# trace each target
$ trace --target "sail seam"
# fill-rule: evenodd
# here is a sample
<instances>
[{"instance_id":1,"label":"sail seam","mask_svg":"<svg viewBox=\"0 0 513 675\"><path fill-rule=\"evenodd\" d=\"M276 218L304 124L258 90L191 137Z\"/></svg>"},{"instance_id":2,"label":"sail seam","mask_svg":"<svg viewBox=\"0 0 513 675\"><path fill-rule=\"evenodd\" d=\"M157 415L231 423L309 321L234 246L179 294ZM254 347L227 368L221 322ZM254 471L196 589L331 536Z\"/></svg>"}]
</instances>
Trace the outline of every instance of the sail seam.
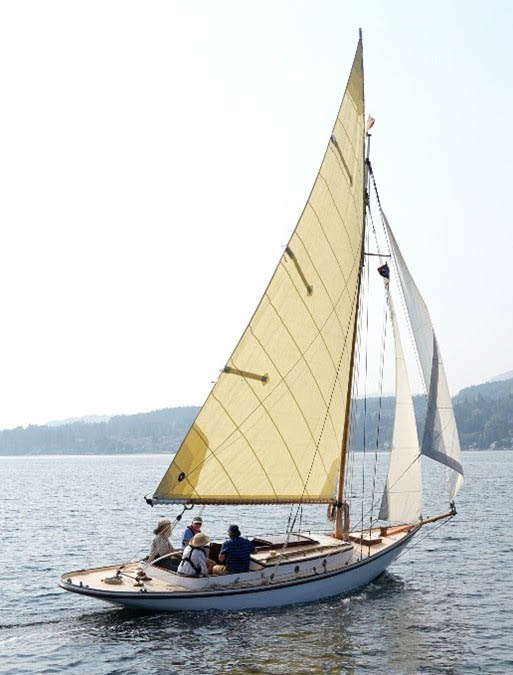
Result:
<instances>
[{"instance_id":1,"label":"sail seam","mask_svg":"<svg viewBox=\"0 0 513 675\"><path fill-rule=\"evenodd\" d=\"M272 490L275 496L277 497L277 494L273 484L266 470L260 460L255 450L249 441L246 435L237 425L234 419L229 413L224 405L216 395L212 391L212 396L219 404L222 408L229 419L239 432L246 442L247 444L261 468L264 474L267 479ZM237 493L240 495L239 491L236 489Z\"/></svg>"},{"instance_id":2,"label":"sail seam","mask_svg":"<svg viewBox=\"0 0 513 675\"><path fill-rule=\"evenodd\" d=\"M301 360L304 360L321 395L324 400L320 386L304 356L313 345L318 338L326 324L334 314L335 315L342 331L347 333L347 329L344 329L338 313L337 308L344 294L347 293L349 300L351 297L348 288L348 283L343 274L344 282L344 286L335 302L330 299L332 305L332 309L320 329L315 321L309 308L303 298L292 278L287 268L284 265L283 268L288 276L292 286L295 290L310 316L315 327L318 332L304 351L302 351L283 320L278 311L265 291L264 296L280 321L298 350L300 356L293 366L289 370L287 374L283 376L285 378L297 365ZM239 426L232 420L234 425L234 429L218 446L215 451L209 447L210 455L197 465L194 470L206 464L210 457L214 458L222 465L217 455L223 448L224 445L231 436L239 430ZM243 424L251 415L255 413L265 400L276 390L275 386L260 403L252 410L241 424ZM334 368L335 368L335 363L323 337L324 345ZM354 272L357 260L353 256L353 264L348 276L351 277ZM211 393L217 402L224 408L217 396L214 396L215 386ZM333 420L330 414L330 421L336 437L337 436ZM328 477L329 474L322 459L323 467ZM304 243L297 232L297 234L304 248ZM249 323L248 327L254 336L254 334ZM318 220L318 217L312 205L311 206ZM344 393L341 388L341 394L344 400ZM346 234L350 244L350 240L346 229ZM319 273L314 266L317 275L320 277ZM329 241L324 232L323 233L328 241ZM327 405L326 400L323 404ZM313 440L315 438L312 433ZM351 312L350 319L352 314Z\"/></svg>"},{"instance_id":3,"label":"sail seam","mask_svg":"<svg viewBox=\"0 0 513 675\"><path fill-rule=\"evenodd\" d=\"M284 445L297 472L300 482L303 482L303 478L299 469L295 461L291 450L269 410L262 400L260 400L253 388L247 383L250 388L257 399L259 405L252 411L255 412L260 408L267 416L273 425L282 440ZM288 384L281 374L271 358L256 336L254 336L266 354L278 373L281 379L274 389L275 392L279 388L279 384L283 382L299 410L303 414L295 398L292 393ZM313 435L310 429L306 418L304 418L307 427L311 434L313 440ZM250 331L254 334L250 327Z\"/></svg>"},{"instance_id":4,"label":"sail seam","mask_svg":"<svg viewBox=\"0 0 513 675\"><path fill-rule=\"evenodd\" d=\"M283 380L290 374L301 360L305 362L320 393L326 407L329 405L325 400L320 387L309 365L304 356L313 345L319 336L318 334L314 337L304 351L302 351L284 322L278 311L266 293L264 296L280 321L281 321L285 329L296 346L300 356L287 372L282 377ZM210 454L191 471L189 473L206 464L211 457L220 462L217 456L220 451L224 449L225 444L236 432L240 430L238 425L232 420L234 427L233 431L221 442L215 450L209 448ZM343 333L346 333L345 338L347 341L347 328L344 330L336 309L345 291L350 298L346 283L335 303L332 305L332 309L327 317L320 330L322 331L326 324L334 314L336 315ZM275 387L271 390L261 402L257 399L258 403L241 423L241 425L251 417L276 390L280 383L277 383ZM224 408L218 398L214 395L215 387L211 393L217 402ZM335 436L337 436L333 420L330 414L330 420L334 430ZM356 264L355 260L349 276L352 275ZM312 435L312 440L315 440L313 433L310 429L309 425L307 425ZM329 473L324 465L324 460L323 466L328 477ZM327 353L331 355L326 345L325 345ZM296 287L289 275L293 287ZM248 326L249 330L253 333L251 326ZM344 400L344 392L340 390ZM349 320L352 316L352 310L349 318ZM332 363L335 368L335 364L332 359ZM298 293L300 297L302 296Z\"/></svg>"},{"instance_id":5,"label":"sail seam","mask_svg":"<svg viewBox=\"0 0 513 675\"><path fill-rule=\"evenodd\" d=\"M333 145L338 151L338 156L336 152L334 155L339 165L341 163L346 175L349 179L349 184L352 189L353 185L353 176L345 159L342 152L335 134L332 134L331 138L332 142L331 147L333 153Z\"/></svg>"},{"instance_id":6,"label":"sail seam","mask_svg":"<svg viewBox=\"0 0 513 675\"><path fill-rule=\"evenodd\" d=\"M341 352L337 369L336 369L334 381L331 390L330 398L326 410L324 421L319 436L306 481L304 493L314 465L316 455L319 453L319 448L322 438L327 418L332 416L330 408L337 382L339 382L339 373L343 357L346 351L347 340L349 333L349 325L351 325L353 314L355 310L355 301L358 294L356 291L354 296L349 317L349 323L348 327L346 331L344 343ZM347 397L344 393L342 393L343 399L346 405L348 404ZM301 504L303 497L303 495L300 503Z\"/></svg>"},{"instance_id":7,"label":"sail seam","mask_svg":"<svg viewBox=\"0 0 513 675\"><path fill-rule=\"evenodd\" d=\"M334 207L346 232L351 249L351 253L354 259L355 253L353 245L346 225L345 220L340 211L326 179L320 171L319 178L321 178L325 185ZM350 202L357 213L358 209L354 197L353 192L349 189L350 198ZM308 204L310 201L308 199Z\"/></svg>"},{"instance_id":8,"label":"sail seam","mask_svg":"<svg viewBox=\"0 0 513 675\"><path fill-rule=\"evenodd\" d=\"M306 495L310 477L314 467L320 469L322 463L325 473L329 476L324 465L324 454L327 462L331 457L326 439L331 443L331 436L326 431L328 417L337 438L333 415L332 406L336 404L338 411L339 397L337 383L340 389L342 402L349 406L350 394L344 392L340 382L340 372L343 364L346 373L347 343L355 317L355 297L351 293L355 264L360 262L354 259L354 252L357 248L356 231L351 239L350 230L356 226L360 210L353 193L348 185L347 178L343 173L343 168L335 155L335 163L332 157L327 153L331 143L328 143L320 166L307 201L291 236L292 248L294 240L294 234L298 234L298 238L304 246L303 240L299 235L308 224L305 214L307 206L311 206L316 218L320 219L309 200L317 201L321 213L325 211L324 224L329 232L333 230L342 234L335 239L343 241L342 231L348 239L348 246L341 249L346 258L345 262L347 267L351 266L350 253L353 253L353 266L347 278L342 274L344 287L335 303L330 299L326 285L322 282L327 294L327 298L331 303L331 309L323 297L323 305L319 305L318 320L328 311L328 318L324 321L319 321L323 328L317 325L314 315L305 304L304 292L294 283L288 270L286 272L308 313L312 322L312 327L318 331L304 351L298 348L300 356L293 367L289 369L283 380L284 384L274 388L272 381L267 385L265 394L256 389L257 385L245 380L258 403L246 417L242 424L246 423L251 430L254 423L259 431L258 422L252 423L251 414L261 419L266 432L269 428L268 423L261 417L266 416L275 427L276 423L272 416L275 411L268 410L265 405L272 400L272 406L278 397L287 396L287 391L292 398L283 400L285 405L290 406L289 399L297 405L302 396L309 393L309 388L317 388L320 393L320 401L325 407L324 422L321 429L306 481L303 485L302 500L306 501ZM246 493L244 477L236 473L232 481L218 456L226 447L231 447L233 454L241 448L246 453L245 457L250 457L249 450L263 469L263 473L275 495L278 488L278 477L276 490L267 471L259 460L259 456L249 441L247 433L242 432L240 426L235 424L235 419L240 420L244 413L251 405L251 399L242 383L236 381L231 384L221 384L227 380L221 376L210 392L211 402L207 400L196 418L196 422L206 425L206 431L210 437L206 443L206 454L204 446L200 455L191 444L193 454L184 463L200 459L195 470L199 469L213 458L219 463L234 489L236 494L240 494L235 484L240 485L242 492ZM353 167L355 182L360 181L362 175L360 153L355 153L352 142L346 143L350 130L356 137L360 134L362 126L362 114L363 84L362 80L363 68L361 61L361 41L360 43L351 70L341 103L339 107L333 132L344 135L343 146L345 153ZM270 359L268 351L263 347L261 340L265 341L266 337L263 333L260 339L256 338L253 328L253 322L258 331L258 322L262 317L260 313L262 306L262 300L251 317L247 327L237 344L231 357L232 363L239 362L250 367L255 362L253 358L248 359L248 364L244 363L246 354L252 355L253 349L260 349ZM199 481L195 481L196 487L192 489L197 495L199 491L208 491L212 486L221 485L221 474L215 467L211 467L214 473L201 474L205 480L200 477ZM336 339L342 343L341 337L344 341L328 402L323 395L323 389L329 390L329 379L332 372L330 365L331 361L333 371L336 367L336 360L328 347ZM305 406L305 412L301 411L301 415L312 422L312 428L307 421L307 426L314 439L313 430L317 429L322 418L322 411L315 409L309 413L309 409ZM300 322L294 319L288 328L285 323L288 319L286 314L281 321L285 328L283 332L276 322L284 341L280 348L287 349L287 334L292 337L291 332L300 328ZM275 281L281 293L280 260L275 270L264 294L269 299L274 287L270 285ZM323 230L328 246L325 248L321 240L319 251L314 255L321 261L326 254L327 249L332 247L327 235ZM279 458L274 458L272 450L265 455L262 453L262 461L268 461L270 474L275 463ZM231 411L230 397L240 394L244 397L243 403ZM310 349L314 359L321 355L323 360L321 366L324 370L324 376L318 368L315 360L307 362ZM171 492L175 489L175 484L166 489L164 482L171 468L171 466L161 482L164 493ZM225 434L225 429L230 429L229 424L233 425L233 429L220 444L218 438ZM297 308L302 315L300 303L294 302L288 312L294 312ZM178 451L178 455L190 437L190 429ZM336 269L334 265L330 270L335 282L339 281L335 275ZM306 469L308 453L301 464L302 470ZM286 484L279 484L279 492L286 492ZM285 286L286 293L293 299L293 291ZM259 346L251 344L251 337L256 339ZM294 343L303 345L303 340L299 337ZM346 331L342 329L342 322L347 322ZM298 418L294 415L290 421L291 425ZM340 269L341 263L335 255L336 262ZM303 367L297 368L301 361L307 366ZM172 470L169 476L169 484L174 473ZM273 311L277 312L276 307L270 302ZM276 296L274 300L282 308ZM299 375L293 374L296 367ZM290 455L290 450L285 442L285 446ZM307 375L309 371L311 375L312 382ZM180 465L173 462L175 469ZM318 275L317 268L312 263L313 267ZM353 120L355 111L358 118ZM306 337L311 329L304 332ZM319 268L322 269L322 262L319 262ZM326 331L326 336L322 334L322 330ZM283 394L279 391L283 385ZM321 461L316 460L318 454ZM338 223L340 218L342 228ZM270 325L271 330L276 326ZM338 351L335 346L334 353ZM254 369L260 373L259 368ZM269 396L275 397L269 400ZM351 146L352 152L348 151ZM250 432L255 435L254 431Z\"/></svg>"},{"instance_id":9,"label":"sail seam","mask_svg":"<svg viewBox=\"0 0 513 675\"><path fill-rule=\"evenodd\" d=\"M303 353L298 349L300 356L293 367L283 376L280 372L274 361L266 349L251 329L252 333L261 346L264 352L278 372L283 383L290 395L304 421L313 442L315 442L315 437L313 431L290 386L287 380L287 378L293 371L299 363L303 362L308 368L311 371ZM267 407L264 407L272 422L281 437L282 436L275 421ZM297 470L302 482L303 478L296 465L288 445L284 440L285 445ZM313 378L323 402L325 404L323 393L316 379ZM323 461L323 467L327 475L328 473ZM276 309L270 302L269 304L274 310L276 313ZM311 344L305 352L310 348Z\"/></svg>"},{"instance_id":10,"label":"sail seam","mask_svg":"<svg viewBox=\"0 0 513 675\"><path fill-rule=\"evenodd\" d=\"M189 470L188 475L191 475L197 470L203 466L211 459L216 460L222 470L232 485L236 493L241 497L240 493L223 464L218 458L213 450L209 446L207 449L210 454L206 457L198 464L191 470ZM189 480L186 474L187 481L195 493L200 496L196 488L194 488ZM177 462L176 465L179 469L179 465Z\"/></svg>"},{"instance_id":11,"label":"sail seam","mask_svg":"<svg viewBox=\"0 0 513 675\"><path fill-rule=\"evenodd\" d=\"M347 291L348 283L341 266L338 258L336 255L330 240L325 231L321 221L318 215L316 210L312 204L309 205L319 225L319 227L331 251L336 262L342 277L344 281L344 285ZM298 233L298 236L306 251L307 249L300 235ZM321 282L326 290L329 297L329 294L323 281L321 277ZM349 290L348 292L348 299L350 299ZM309 253L308 255L309 259L311 260Z\"/></svg>"},{"instance_id":12,"label":"sail seam","mask_svg":"<svg viewBox=\"0 0 513 675\"><path fill-rule=\"evenodd\" d=\"M330 350L323 335L322 334L322 330L333 314L338 315L334 306L327 319L324 323L320 329L312 313L304 300L301 295L297 290L295 284L293 284L304 306L311 318L312 322L316 329L317 333L315 337L312 341L307 349L302 353L298 346L298 348L304 359L304 354L314 345L318 338L321 338L323 344L330 359L332 365L335 370L336 365ZM313 372L309 366L308 366L313 378L319 388L317 380ZM279 317L283 324L286 330L290 333L280 317ZM273 307L277 313L277 311L274 307L269 298L269 302ZM292 283L292 279L288 270L287 273L290 278ZM297 346L297 344L291 334L290 338L291 337L294 341ZM341 295L337 301L337 305L340 300ZM341 294L343 294L343 290ZM342 386L341 389L342 392Z\"/></svg>"}]
</instances>

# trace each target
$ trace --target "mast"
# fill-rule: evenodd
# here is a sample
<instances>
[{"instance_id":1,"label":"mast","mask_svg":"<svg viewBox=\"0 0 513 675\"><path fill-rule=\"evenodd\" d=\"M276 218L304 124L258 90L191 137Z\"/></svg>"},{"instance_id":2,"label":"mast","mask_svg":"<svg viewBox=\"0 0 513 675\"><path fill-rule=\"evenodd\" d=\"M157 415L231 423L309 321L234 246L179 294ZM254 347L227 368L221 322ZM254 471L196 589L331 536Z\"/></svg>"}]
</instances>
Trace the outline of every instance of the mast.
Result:
<instances>
[{"instance_id":1,"label":"mast","mask_svg":"<svg viewBox=\"0 0 513 675\"><path fill-rule=\"evenodd\" d=\"M350 423L351 401L357 332L358 332L358 317L361 295L361 284L365 254L364 247L365 243L368 196L368 181L369 177L368 166L371 136L369 131L374 123L374 118L369 118L366 127L366 132L363 139L365 160L364 165L363 210L363 218L360 265L358 279L354 329L352 341L352 345L347 393L343 434L337 486L335 528L334 537L338 539L347 539L349 530L349 505L344 500L344 486L347 460L349 431ZM363 35L360 28L360 41Z\"/></svg>"}]
</instances>

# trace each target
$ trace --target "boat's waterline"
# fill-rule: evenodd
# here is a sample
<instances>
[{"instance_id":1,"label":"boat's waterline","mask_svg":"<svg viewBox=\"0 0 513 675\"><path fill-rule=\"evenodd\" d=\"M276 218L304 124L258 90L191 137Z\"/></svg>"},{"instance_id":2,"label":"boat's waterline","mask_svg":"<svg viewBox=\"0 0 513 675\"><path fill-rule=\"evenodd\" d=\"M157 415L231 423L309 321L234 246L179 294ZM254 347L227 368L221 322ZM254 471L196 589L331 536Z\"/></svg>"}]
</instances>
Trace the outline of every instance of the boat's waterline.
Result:
<instances>
[{"instance_id":1,"label":"boat's waterline","mask_svg":"<svg viewBox=\"0 0 513 675\"><path fill-rule=\"evenodd\" d=\"M109 586L103 579L115 573L119 566L113 566L67 573L62 575L59 584L63 589L124 607L156 611L234 610L275 607L313 601L352 591L370 582L384 572L401 553L417 531L418 527L409 531L383 538L382 542L371 547L357 544L351 547L343 547L331 556L322 555L304 560L295 559L268 567L261 572L250 572L246 575L232 575L202 579L184 578L170 572L164 572L134 589L136 571L141 567L138 562L124 567L124 584Z\"/></svg>"}]
</instances>

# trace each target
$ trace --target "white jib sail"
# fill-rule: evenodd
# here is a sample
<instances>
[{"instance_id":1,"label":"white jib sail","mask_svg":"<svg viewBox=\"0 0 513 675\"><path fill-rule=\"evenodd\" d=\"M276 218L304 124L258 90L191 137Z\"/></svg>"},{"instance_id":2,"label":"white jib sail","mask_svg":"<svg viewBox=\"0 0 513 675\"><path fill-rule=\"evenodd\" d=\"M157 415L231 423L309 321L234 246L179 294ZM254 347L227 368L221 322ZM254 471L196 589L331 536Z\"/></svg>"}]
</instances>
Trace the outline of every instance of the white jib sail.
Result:
<instances>
[{"instance_id":1,"label":"white jib sail","mask_svg":"<svg viewBox=\"0 0 513 675\"><path fill-rule=\"evenodd\" d=\"M396 389L395 411L391 452L388 473L379 515L380 520L406 522L412 522L419 519L422 509L422 486L420 453L416 422L407 369L397 322L391 297L388 295L395 343Z\"/></svg>"},{"instance_id":2,"label":"white jib sail","mask_svg":"<svg viewBox=\"0 0 513 675\"><path fill-rule=\"evenodd\" d=\"M463 485L463 472L459 439L446 377L436 337L427 307L408 269L388 222L384 216L387 232L409 317L420 363L425 386L428 393L428 404L421 453L446 466L449 497L452 501Z\"/></svg>"}]
</instances>

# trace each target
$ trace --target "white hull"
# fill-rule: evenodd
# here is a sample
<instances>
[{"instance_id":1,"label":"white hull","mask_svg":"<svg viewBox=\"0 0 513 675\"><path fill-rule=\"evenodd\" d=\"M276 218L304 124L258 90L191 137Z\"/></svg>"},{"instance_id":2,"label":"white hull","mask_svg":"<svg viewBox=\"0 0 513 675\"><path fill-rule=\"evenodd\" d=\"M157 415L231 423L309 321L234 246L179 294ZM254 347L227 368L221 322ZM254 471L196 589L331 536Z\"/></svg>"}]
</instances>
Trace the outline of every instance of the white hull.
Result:
<instances>
[{"instance_id":1,"label":"white hull","mask_svg":"<svg viewBox=\"0 0 513 675\"><path fill-rule=\"evenodd\" d=\"M257 586L207 589L196 591L183 589L166 592L138 591L107 590L77 585L75 578L72 583L62 577L59 585L64 589L128 608L156 611L236 610L274 607L314 601L349 592L370 582L384 572L387 568L402 552L415 533L415 529L374 550L368 547L359 550L363 555L361 560L347 562L337 569L328 569L306 577L283 581L270 582Z\"/></svg>"}]
</instances>

